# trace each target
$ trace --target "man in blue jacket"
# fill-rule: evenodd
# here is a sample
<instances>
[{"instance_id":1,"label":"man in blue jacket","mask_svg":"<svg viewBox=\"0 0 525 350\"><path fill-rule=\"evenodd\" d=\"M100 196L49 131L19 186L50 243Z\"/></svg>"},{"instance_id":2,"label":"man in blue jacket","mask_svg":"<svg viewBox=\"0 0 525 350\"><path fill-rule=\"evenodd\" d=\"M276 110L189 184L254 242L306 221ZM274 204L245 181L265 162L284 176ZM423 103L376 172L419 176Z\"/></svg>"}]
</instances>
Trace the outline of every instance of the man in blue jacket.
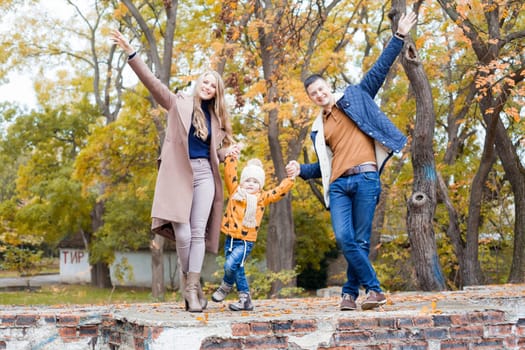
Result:
<instances>
[{"instance_id":1,"label":"man in blue jacket","mask_svg":"<svg viewBox=\"0 0 525 350\"><path fill-rule=\"evenodd\" d=\"M386 161L395 152L401 151L408 140L383 113L373 100L382 85L391 66L401 51L405 37L416 22L416 15L411 13L400 17L397 31L374 65L366 74L360 84L347 86L343 94L333 94L328 84L320 75L313 74L304 81L305 90L313 103L322 108L312 127L311 136L318 159L317 163L301 164L292 160L287 166L288 176L299 176L304 179L322 178L325 206L330 209L332 224L336 240L342 251L347 262L347 280L342 288L341 310L355 310L360 286L364 287L367 294L366 299L360 304L363 310L375 308L387 302L382 290L374 269L368 258L373 217L381 190L379 175Z\"/></svg>"}]
</instances>

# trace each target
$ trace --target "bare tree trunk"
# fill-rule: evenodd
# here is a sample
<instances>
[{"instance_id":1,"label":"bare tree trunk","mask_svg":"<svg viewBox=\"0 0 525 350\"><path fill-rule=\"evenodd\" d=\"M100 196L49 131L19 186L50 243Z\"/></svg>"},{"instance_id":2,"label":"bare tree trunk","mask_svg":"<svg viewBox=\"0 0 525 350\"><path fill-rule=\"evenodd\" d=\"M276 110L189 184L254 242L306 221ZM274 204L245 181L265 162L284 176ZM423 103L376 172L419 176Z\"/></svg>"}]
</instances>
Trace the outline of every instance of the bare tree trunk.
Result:
<instances>
[{"instance_id":1,"label":"bare tree trunk","mask_svg":"<svg viewBox=\"0 0 525 350\"><path fill-rule=\"evenodd\" d=\"M515 215L513 256L511 268L508 279L508 283L521 283L525 282L525 169L521 163L515 147L512 143L502 121L498 117L496 128L496 139L495 143L497 152L513 191L514 197L514 211Z\"/></svg>"},{"instance_id":2,"label":"bare tree trunk","mask_svg":"<svg viewBox=\"0 0 525 350\"><path fill-rule=\"evenodd\" d=\"M91 265L91 285L100 288L111 288L112 286L110 275L110 270L108 264L104 262L98 262ZM103 201L98 201L95 205L93 210L91 214L92 220L92 226L93 232L97 232L98 229L103 226L103 222L102 218L104 211L105 205Z\"/></svg>"},{"instance_id":3,"label":"bare tree trunk","mask_svg":"<svg viewBox=\"0 0 525 350\"><path fill-rule=\"evenodd\" d=\"M485 143L478 170L475 175L471 185L468 215L467 221L466 244L461 272L462 280L464 285L477 285L483 283L483 279L481 267L478 256L479 232L479 228L481 217L481 208L483 189L495 159L494 141L495 135L495 128L496 118L493 117L486 131Z\"/></svg>"},{"instance_id":4,"label":"bare tree trunk","mask_svg":"<svg viewBox=\"0 0 525 350\"><path fill-rule=\"evenodd\" d=\"M447 123L445 127L448 137L447 148L443 160L445 164L450 165L455 164L462 148L467 139L475 132L467 128L459 128L465 123L460 123L466 116L474 99L476 90L475 86L472 82L468 87L467 95L465 100L457 99L455 94L451 92L448 96L449 104L447 116ZM462 220L449 195L446 180L438 173L438 200L444 203L448 213L449 221L446 229L446 233L454 248L459 267L459 272L454 279L454 284L459 287L464 286L463 273L465 270L465 252L466 244L464 239L462 238L460 221ZM457 83L451 66L452 58L446 63L447 85ZM460 100L462 105L458 112L455 112L457 108L456 103ZM461 72L455 76L463 76L465 72Z\"/></svg>"},{"instance_id":5,"label":"bare tree trunk","mask_svg":"<svg viewBox=\"0 0 525 350\"><path fill-rule=\"evenodd\" d=\"M288 196L278 202L270 204L270 212L267 239L267 248L266 252L267 266L270 271L293 270L295 266L295 257L293 253L295 246L295 232L294 228L291 201L290 196ZM280 281L273 283L270 293L271 296L276 296L283 285ZM296 280L294 279L288 286L296 286Z\"/></svg>"},{"instance_id":6,"label":"bare tree trunk","mask_svg":"<svg viewBox=\"0 0 525 350\"><path fill-rule=\"evenodd\" d=\"M160 300L164 300L165 295L164 278L164 273L163 254L165 241L164 237L159 235L155 235L151 241L150 246L152 257L151 266L152 264L152 295L155 299Z\"/></svg>"},{"instance_id":7,"label":"bare tree trunk","mask_svg":"<svg viewBox=\"0 0 525 350\"><path fill-rule=\"evenodd\" d=\"M98 262L91 266L91 285L100 288L112 288L112 285L110 275L110 271L109 267L106 263L102 262Z\"/></svg>"},{"instance_id":8,"label":"bare tree trunk","mask_svg":"<svg viewBox=\"0 0 525 350\"><path fill-rule=\"evenodd\" d=\"M460 223L457 212L448 193L448 189L441 175L438 172L438 195L440 195L443 202L447 210L449 218L447 229L447 236L450 240L454 249L456 256L460 266L460 272L454 280L454 283L459 286L463 286L463 282L461 276L461 272L463 268L464 258L464 254L465 246L464 242L461 238L460 231Z\"/></svg>"},{"instance_id":9,"label":"bare tree trunk","mask_svg":"<svg viewBox=\"0 0 525 350\"><path fill-rule=\"evenodd\" d=\"M401 62L411 83L417 106L415 126L413 131L412 150L412 160L414 172L414 178L413 193L408 202L407 229L411 246L411 250L419 285L422 290L444 290L446 287L437 252L437 248L433 226L433 221L436 204L436 182L437 178L434 159L433 140L435 124L435 114L433 108L433 100L430 85L422 66L418 58L416 49L412 41L407 37L401 58ZM394 0L390 18L398 17L406 7L405 2ZM397 19L393 22L397 25Z\"/></svg>"},{"instance_id":10,"label":"bare tree trunk","mask_svg":"<svg viewBox=\"0 0 525 350\"><path fill-rule=\"evenodd\" d=\"M291 198L289 195L279 201L270 205L267 245L266 255L267 259L267 266L271 271L292 270L295 265L294 249L295 247L295 233L291 203ZM278 110L273 110L269 112L269 129L268 136L271 154L277 178L281 181L285 176L284 159L279 141L278 114ZM279 280L272 284L270 295L277 295L279 291L283 286ZM296 280L294 279L288 286L296 286ZM269 96L275 96L275 92L272 94L272 88L270 88Z\"/></svg>"},{"instance_id":11,"label":"bare tree trunk","mask_svg":"<svg viewBox=\"0 0 525 350\"><path fill-rule=\"evenodd\" d=\"M525 283L525 174L524 168L521 168L521 176L514 179L511 184L514 188L515 210L514 241L513 256L510 273L509 272L508 283Z\"/></svg>"},{"instance_id":12,"label":"bare tree trunk","mask_svg":"<svg viewBox=\"0 0 525 350\"><path fill-rule=\"evenodd\" d=\"M294 268L294 257L295 235L290 197L288 197L270 205L269 223L266 255L267 259L267 267L272 271L278 271ZM281 50L278 48L285 43L280 42L276 32L267 31L260 27L259 32L260 51L264 78L267 84L265 103L275 103L280 99L277 83L280 77L279 66ZM285 178L285 167L283 153L279 138L280 131L279 111L276 107L268 111L268 138L271 157L278 180ZM279 24L285 11L284 7L276 7L272 13L274 22ZM271 14L265 12L271 9L257 6L256 12L262 20ZM282 286L281 281L272 282L271 295L277 295ZM295 286L295 280L290 284Z\"/></svg>"}]
</instances>

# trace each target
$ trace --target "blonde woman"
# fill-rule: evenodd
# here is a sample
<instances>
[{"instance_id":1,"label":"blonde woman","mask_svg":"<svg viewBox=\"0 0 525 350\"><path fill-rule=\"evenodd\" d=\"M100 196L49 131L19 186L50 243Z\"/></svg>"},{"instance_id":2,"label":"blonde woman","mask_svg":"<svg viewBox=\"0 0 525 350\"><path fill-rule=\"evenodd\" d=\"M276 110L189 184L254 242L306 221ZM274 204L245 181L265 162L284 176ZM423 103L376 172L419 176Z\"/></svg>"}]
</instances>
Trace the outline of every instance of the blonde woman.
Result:
<instances>
[{"instance_id":1,"label":"blonde woman","mask_svg":"<svg viewBox=\"0 0 525 350\"><path fill-rule=\"evenodd\" d=\"M196 80L193 95L189 96L182 93L175 93L158 80L119 31L114 30L111 35L112 41L128 54L128 63L141 81L147 88L158 104L167 110L167 121L166 134L159 160L159 167L152 208L152 231L176 242L176 248L181 270L181 289L184 295L186 311L200 313L207 304L200 285L200 275L206 250L217 254L223 206L223 189L218 163L223 160L228 151L236 155L239 149L232 146L232 131L228 113L226 108L224 83L220 75L214 71L207 71Z\"/></svg>"}]
</instances>

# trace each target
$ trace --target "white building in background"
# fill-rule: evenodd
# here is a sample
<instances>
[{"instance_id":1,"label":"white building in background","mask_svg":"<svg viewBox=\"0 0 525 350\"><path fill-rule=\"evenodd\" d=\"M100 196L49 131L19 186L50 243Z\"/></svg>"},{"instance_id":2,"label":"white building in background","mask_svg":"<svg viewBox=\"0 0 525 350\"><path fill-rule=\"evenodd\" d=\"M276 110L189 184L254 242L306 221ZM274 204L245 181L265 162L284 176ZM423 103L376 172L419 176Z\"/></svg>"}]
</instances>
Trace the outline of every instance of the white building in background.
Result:
<instances>
[{"instance_id":1,"label":"white building in background","mask_svg":"<svg viewBox=\"0 0 525 350\"><path fill-rule=\"evenodd\" d=\"M148 250L140 250L135 252L115 253L115 261L110 267L111 281L114 286L143 287L151 287L152 263L151 252ZM89 264L89 254L85 249L61 247L59 250L60 256L60 282L67 284L86 284L91 282L91 268ZM178 272L177 257L175 251L165 250L163 255L164 263L164 279L166 287L178 288L178 280L177 276ZM219 279L213 275L220 268L216 262L216 256L211 254L206 254L202 274L202 278L206 281L215 281ZM118 278L119 275L124 278Z\"/></svg>"}]
</instances>

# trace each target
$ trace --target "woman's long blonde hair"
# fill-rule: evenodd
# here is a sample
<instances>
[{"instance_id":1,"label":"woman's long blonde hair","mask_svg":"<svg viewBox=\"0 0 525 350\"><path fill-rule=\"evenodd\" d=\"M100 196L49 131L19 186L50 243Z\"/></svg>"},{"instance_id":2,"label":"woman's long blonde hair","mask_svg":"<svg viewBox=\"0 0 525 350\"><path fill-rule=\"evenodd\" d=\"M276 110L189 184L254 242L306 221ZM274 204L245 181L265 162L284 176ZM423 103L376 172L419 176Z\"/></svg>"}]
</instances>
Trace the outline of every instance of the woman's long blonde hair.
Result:
<instances>
[{"instance_id":1,"label":"woman's long blonde hair","mask_svg":"<svg viewBox=\"0 0 525 350\"><path fill-rule=\"evenodd\" d=\"M210 70L203 73L197 78L193 95L194 102L192 123L195 129L195 136L203 140L206 140L208 136L208 131L206 123L206 118L201 106L202 101L198 93L203 80L207 75L211 75L216 78L217 83L215 95L211 100L210 108L211 106L213 109L213 113L219 118L220 127L226 134L226 135L222 142L222 146L230 146L233 142L233 135L232 128L228 111L226 107L225 94L225 86L222 78L217 71Z\"/></svg>"}]
</instances>

